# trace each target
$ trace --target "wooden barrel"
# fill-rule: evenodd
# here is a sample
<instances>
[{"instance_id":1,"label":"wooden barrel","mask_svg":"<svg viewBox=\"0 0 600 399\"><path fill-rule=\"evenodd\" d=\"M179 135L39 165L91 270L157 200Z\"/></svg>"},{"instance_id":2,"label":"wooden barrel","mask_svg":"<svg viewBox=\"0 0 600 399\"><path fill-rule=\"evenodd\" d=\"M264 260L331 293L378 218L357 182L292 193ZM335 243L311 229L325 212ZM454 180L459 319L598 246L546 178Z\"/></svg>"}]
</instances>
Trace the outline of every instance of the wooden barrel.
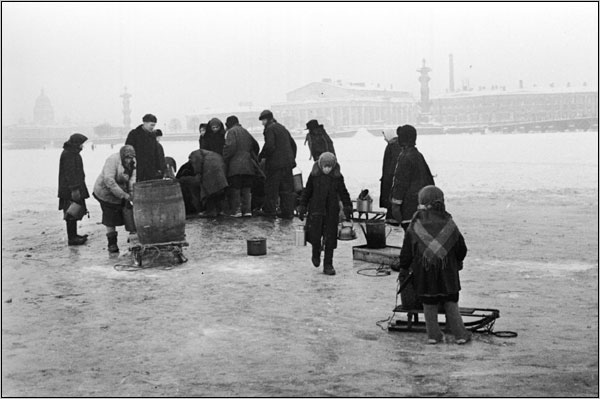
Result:
<instances>
[{"instance_id":1,"label":"wooden barrel","mask_svg":"<svg viewBox=\"0 0 600 399\"><path fill-rule=\"evenodd\" d=\"M185 241L185 208L181 189L179 183L175 180L150 180L136 183L133 188L134 198L134 219L137 230L138 239L141 244L154 244Z\"/></svg>"}]
</instances>

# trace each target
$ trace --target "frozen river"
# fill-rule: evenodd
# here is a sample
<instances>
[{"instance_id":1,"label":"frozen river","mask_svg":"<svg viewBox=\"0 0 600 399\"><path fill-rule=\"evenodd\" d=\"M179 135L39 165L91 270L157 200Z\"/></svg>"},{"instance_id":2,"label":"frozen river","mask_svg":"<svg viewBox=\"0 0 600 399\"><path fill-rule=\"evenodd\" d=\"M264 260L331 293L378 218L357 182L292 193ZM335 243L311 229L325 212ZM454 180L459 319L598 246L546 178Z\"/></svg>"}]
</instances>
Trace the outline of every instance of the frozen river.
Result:
<instances>
[{"instance_id":1,"label":"frozen river","mask_svg":"<svg viewBox=\"0 0 600 399\"><path fill-rule=\"evenodd\" d=\"M532 190L598 189L598 132L577 132L573 133L548 133L501 135L446 135L418 137L417 146L428 162L438 185L444 189L450 196L463 193L489 193L497 191ZM382 138L373 136L365 131L359 131L353 138L335 138L334 143L351 194L354 198L362 188L367 188L378 198L382 159L386 143ZM61 148L50 149L2 150L2 193L34 187L44 189L56 187ZM94 151L89 144L82 153L87 179L87 185L91 188L108 155L118 150L118 145L111 149L109 145L96 146ZM197 148L197 141L187 142L162 141L165 154L174 158L179 166L185 162L189 153ZM301 140L297 140L298 148L297 161L306 181L312 165L308 149Z\"/></svg>"}]
</instances>

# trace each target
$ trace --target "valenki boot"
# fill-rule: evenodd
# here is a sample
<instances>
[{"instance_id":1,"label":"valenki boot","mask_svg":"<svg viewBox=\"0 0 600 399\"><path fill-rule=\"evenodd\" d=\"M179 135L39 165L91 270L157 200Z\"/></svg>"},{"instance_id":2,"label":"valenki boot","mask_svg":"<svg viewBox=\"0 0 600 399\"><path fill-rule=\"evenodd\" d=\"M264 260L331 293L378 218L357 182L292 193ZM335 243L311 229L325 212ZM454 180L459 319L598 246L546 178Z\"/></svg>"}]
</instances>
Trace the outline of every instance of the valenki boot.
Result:
<instances>
[{"instance_id":1,"label":"valenki boot","mask_svg":"<svg viewBox=\"0 0 600 399\"><path fill-rule=\"evenodd\" d=\"M118 233L116 232L109 232L111 233L107 233L108 245L108 252L110 253L114 253L119 252L119 247L118 249L117 241Z\"/></svg>"},{"instance_id":2,"label":"valenki boot","mask_svg":"<svg viewBox=\"0 0 600 399\"><path fill-rule=\"evenodd\" d=\"M81 236L77 235L77 220L66 220L66 224L68 239L68 246L74 246L83 245L87 240L87 236Z\"/></svg>"}]
</instances>

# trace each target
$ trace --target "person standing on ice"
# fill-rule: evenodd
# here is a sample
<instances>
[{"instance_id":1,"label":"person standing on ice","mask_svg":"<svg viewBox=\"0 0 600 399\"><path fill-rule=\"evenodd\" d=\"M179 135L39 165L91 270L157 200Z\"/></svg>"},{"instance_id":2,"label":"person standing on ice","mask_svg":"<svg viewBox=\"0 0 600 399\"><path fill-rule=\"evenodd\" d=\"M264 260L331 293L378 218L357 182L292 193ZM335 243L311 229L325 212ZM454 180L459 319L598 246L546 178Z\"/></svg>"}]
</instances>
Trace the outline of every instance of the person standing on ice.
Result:
<instances>
[{"instance_id":1,"label":"person standing on ice","mask_svg":"<svg viewBox=\"0 0 600 399\"><path fill-rule=\"evenodd\" d=\"M467 253L467 248L462 235L450 214L446 212L443 191L433 185L429 185L420 190L418 194L418 210L414 215L406 231L400 255L400 264L401 272L407 273L409 269L413 272L414 279L413 284L417 295L423 304L429 345L443 342L444 336L439 327L438 320L438 305L442 304L445 310L447 323L456 339L456 344L463 344L471 340L471 333L465 329L458 305L460 286L459 272L463 267L463 261Z\"/></svg>"},{"instance_id":2,"label":"person standing on ice","mask_svg":"<svg viewBox=\"0 0 600 399\"><path fill-rule=\"evenodd\" d=\"M223 150L225 143L225 134L226 130L221 120L217 118L212 118L209 122L205 133L200 138L200 149L211 151L215 152L223 156ZM202 127L200 124L200 131Z\"/></svg>"},{"instance_id":3,"label":"person standing on ice","mask_svg":"<svg viewBox=\"0 0 600 399\"><path fill-rule=\"evenodd\" d=\"M416 146L417 131L412 125L404 125L397 128L398 142L402 150L399 155L396 164L390 201L392 205L392 213L396 221L400 222L402 227L405 231L417 209L418 203L418 193L424 187L430 185L434 185L434 180L429 168L422 154L417 150Z\"/></svg>"},{"instance_id":4,"label":"person standing on ice","mask_svg":"<svg viewBox=\"0 0 600 399\"><path fill-rule=\"evenodd\" d=\"M136 180L136 156L135 149L130 145L126 145L120 148L119 152L111 155L107 159L101 173L96 180L94 188L93 195L100 204L102 211L102 224L106 226L108 245L108 253L114 253L119 252L117 241L118 235L115 227L124 225L132 234L136 228L132 225L127 226L125 213L132 209L131 202L133 198L132 193L132 187Z\"/></svg>"},{"instance_id":5,"label":"person standing on ice","mask_svg":"<svg viewBox=\"0 0 600 399\"><path fill-rule=\"evenodd\" d=\"M137 181L139 182L156 179L162 179L164 171L164 153L161 157L159 146L154 129L157 122L157 117L151 114L146 114L143 118L143 123L129 133L125 143L134 147L136 154L136 165Z\"/></svg>"},{"instance_id":6,"label":"person standing on ice","mask_svg":"<svg viewBox=\"0 0 600 399\"><path fill-rule=\"evenodd\" d=\"M308 233L307 239L312 245L312 262L315 267L319 267L321 260L321 252L324 248L324 266L323 273L329 275L335 275L335 270L333 266L333 256L334 250L337 246L337 240L340 206L341 200L346 219L350 219L352 208L352 203L334 153L324 152L314 165L300 200L298 211L300 220L304 220L304 216L308 213L305 229Z\"/></svg>"},{"instance_id":7,"label":"person standing on ice","mask_svg":"<svg viewBox=\"0 0 600 399\"><path fill-rule=\"evenodd\" d=\"M390 199L396 167L398 157L402 150L402 148L399 143L397 135L389 140L386 138L387 145L384 154L382 170L382 176L380 180L380 192L379 207L387 209L386 218L386 222L393 225L399 225L400 221L396 221L392 213L392 206Z\"/></svg>"},{"instance_id":8,"label":"person standing on ice","mask_svg":"<svg viewBox=\"0 0 600 399\"><path fill-rule=\"evenodd\" d=\"M318 120L314 119L306 122L306 128L308 129L308 133L306 137L305 144L308 143L308 144L312 159L317 162L321 154L325 152L329 152L335 155L335 151L333 143L323 126L323 125L318 123Z\"/></svg>"},{"instance_id":9,"label":"person standing on ice","mask_svg":"<svg viewBox=\"0 0 600 399\"><path fill-rule=\"evenodd\" d=\"M287 129L276 121L270 110L263 110L259 117L264 127L264 136L265 142L262 150L259 156L259 160L265 159L266 163L265 200L263 208L262 215L270 217L277 217L276 208L278 199L280 203L281 212L280 216L284 219L292 219L296 198L294 191L293 168L297 165L295 160L297 151L296 143Z\"/></svg>"},{"instance_id":10,"label":"person standing on ice","mask_svg":"<svg viewBox=\"0 0 600 399\"><path fill-rule=\"evenodd\" d=\"M225 136L225 143L223 151L223 156L227 170L227 177L229 185L230 206L233 217L252 217L252 212L251 203L252 199L251 190L253 186L255 177L259 168L258 161L259 145L247 130L240 125L237 117L233 115L227 118L226 122L227 130Z\"/></svg>"},{"instance_id":11,"label":"person standing on ice","mask_svg":"<svg viewBox=\"0 0 600 399\"><path fill-rule=\"evenodd\" d=\"M75 133L71 135L68 141L64 143L59 163L59 177L58 188L59 210L63 210L64 218L66 225L69 246L82 245L87 241L87 235L81 236L77 234L77 221L81 220L86 211L85 199L89 198L89 193L85 181L85 176L82 158L80 153L87 138L84 134ZM75 216L67 211L73 202L82 207L79 215Z\"/></svg>"}]
</instances>

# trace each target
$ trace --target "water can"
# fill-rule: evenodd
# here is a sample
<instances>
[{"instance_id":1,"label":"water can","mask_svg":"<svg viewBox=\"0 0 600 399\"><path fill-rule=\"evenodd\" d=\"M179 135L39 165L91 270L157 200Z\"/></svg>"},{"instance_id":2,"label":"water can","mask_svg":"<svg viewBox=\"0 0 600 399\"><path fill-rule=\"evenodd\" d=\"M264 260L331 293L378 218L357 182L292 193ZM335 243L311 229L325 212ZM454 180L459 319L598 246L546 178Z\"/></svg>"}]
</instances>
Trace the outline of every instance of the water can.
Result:
<instances>
[{"instance_id":1,"label":"water can","mask_svg":"<svg viewBox=\"0 0 600 399\"><path fill-rule=\"evenodd\" d=\"M181 189L178 181L169 179L152 180L135 183L133 188L134 198L133 215L138 237L141 244L153 244L173 242L180 242L185 240L185 208Z\"/></svg>"},{"instance_id":2,"label":"water can","mask_svg":"<svg viewBox=\"0 0 600 399\"><path fill-rule=\"evenodd\" d=\"M347 221L340 223L338 226L338 239L344 241L348 241L356 239L356 232L354 231L354 227L352 222L345 222Z\"/></svg>"},{"instance_id":3,"label":"water can","mask_svg":"<svg viewBox=\"0 0 600 399\"><path fill-rule=\"evenodd\" d=\"M266 238L259 237L255 237L247 240L247 255L252 256L259 256L266 255L267 251L266 242Z\"/></svg>"},{"instance_id":4,"label":"water can","mask_svg":"<svg viewBox=\"0 0 600 399\"><path fill-rule=\"evenodd\" d=\"M356 201L356 210L359 212L372 212L372 200L360 200L360 199Z\"/></svg>"},{"instance_id":5,"label":"water can","mask_svg":"<svg viewBox=\"0 0 600 399\"><path fill-rule=\"evenodd\" d=\"M306 231L304 230L304 226L297 226L294 231L294 237L295 245L298 246L306 246Z\"/></svg>"},{"instance_id":6,"label":"water can","mask_svg":"<svg viewBox=\"0 0 600 399\"><path fill-rule=\"evenodd\" d=\"M302 191L304 187L303 184L303 180L302 173L298 171L293 176L294 188L294 192L296 192L297 193Z\"/></svg>"},{"instance_id":7,"label":"water can","mask_svg":"<svg viewBox=\"0 0 600 399\"><path fill-rule=\"evenodd\" d=\"M366 230L361 226L364 234L367 241L367 248L371 248L373 249L386 247L386 239L392 231L392 227L389 227L389 231L386 235L386 227L385 221L381 220L369 220L365 222Z\"/></svg>"}]
</instances>

